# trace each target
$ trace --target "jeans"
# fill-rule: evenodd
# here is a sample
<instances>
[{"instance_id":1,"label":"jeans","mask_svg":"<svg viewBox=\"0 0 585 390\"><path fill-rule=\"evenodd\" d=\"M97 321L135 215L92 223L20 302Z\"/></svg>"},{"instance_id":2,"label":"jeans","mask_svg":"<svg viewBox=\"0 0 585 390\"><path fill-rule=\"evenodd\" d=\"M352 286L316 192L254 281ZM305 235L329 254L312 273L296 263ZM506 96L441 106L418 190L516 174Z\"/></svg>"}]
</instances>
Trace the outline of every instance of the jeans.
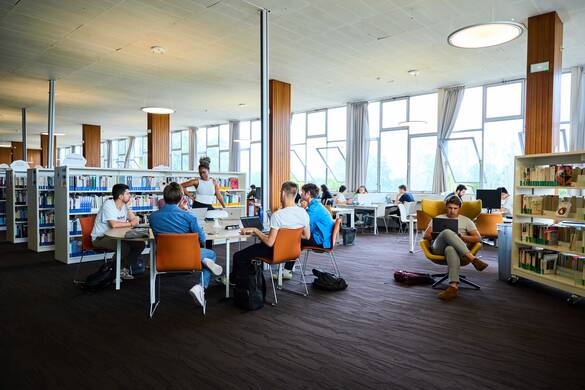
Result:
<instances>
[{"instance_id":1,"label":"jeans","mask_svg":"<svg viewBox=\"0 0 585 390\"><path fill-rule=\"evenodd\" d=\"M448 267L449 278L450 282L459 282L459 274L461 262L461 257L470 252L466 244L457 234L450 230L443 230L436 238L433 242L431 249L433 254L445 256Z\"/></svg>"},{"instance_id":2,"label":"jeans","mask_svg":"<svg viewBox=\"0 0 585 390\"><path fill-rule=\"evenodd\" d=\"M230 275L230 280L235 280L235 275L237 275L237 271L238 267L242 266L246 266L250 264L253 260L259 257L268 258L272 258L273 254L273 247L267 247L264 243L260 242L261 243L254 244L234 253L233 258L233 265L232 269L233 275Z\"/></svg>"},{"instance_id":3,"label":"jeans","mask_svg":"<svg viewBox=\"0 0 585 390\"><path fill-rule=\"evenodd\" d=\"M203 288L207 288L212 277L212 273L206 266L207 262L211 262L215 263L216 258L216 254L213 250L202 248L200 250L201 255L202 267L202 276Z\"/></svg>"}]
</instances>

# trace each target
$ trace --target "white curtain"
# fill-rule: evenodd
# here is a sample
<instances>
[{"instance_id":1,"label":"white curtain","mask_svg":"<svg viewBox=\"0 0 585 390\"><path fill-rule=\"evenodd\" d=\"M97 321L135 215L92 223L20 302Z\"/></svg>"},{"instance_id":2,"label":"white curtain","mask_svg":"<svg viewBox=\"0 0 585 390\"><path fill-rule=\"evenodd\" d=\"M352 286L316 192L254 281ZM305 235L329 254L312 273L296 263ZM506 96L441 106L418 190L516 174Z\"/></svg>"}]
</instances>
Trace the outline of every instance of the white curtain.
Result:
<instances>
[{"instance_id":1,"label":"white curtain","mask_svg":"<svg viewBox=\"0 0 585 390\"><path fill-rule=\"evenodd\" d=\"M239 121L230 121L229 124L229 172L238 172L240 169L239 165L240 153L240 145L237 141L239 138Z\"/></svg>"},{"instance_id":2,"label":"white curtain","mask_svg":"<svg viewBox=\"0 0 585 390\"><path fill-rule=\"evenodd\" d=\"M347 103L347 147L346 170L346 184L351 191L361 185L365 185L366 182L369 147L368 102Z\"/></svg>"},{"instance_id":3,"label":"white curtain","mask_svg":"<svg viewBox=\"0 0 585 390\"><path fill-rule=\"evenodd\" d=\"M446 180L444 160L444 154L447 140L451 133L455 124L464 93L464 87L458 86L459 87L445 88L440 89L438 95L438 122L437 145L433 181L433 193L441 193L446 191Z\"/></svg>"},{"instance_id":4,"label":"white curtain","mask_svg":"<svg viewBox=\"0 0 585 390\"><path fill-rule=\"evenodd\" d=\"M574 151L581 151L585 150L585 75L583 66L577 66L572 68L571 73L571 112L570 133L571 133L569 150Z\"/></svg>"}]
</instances>

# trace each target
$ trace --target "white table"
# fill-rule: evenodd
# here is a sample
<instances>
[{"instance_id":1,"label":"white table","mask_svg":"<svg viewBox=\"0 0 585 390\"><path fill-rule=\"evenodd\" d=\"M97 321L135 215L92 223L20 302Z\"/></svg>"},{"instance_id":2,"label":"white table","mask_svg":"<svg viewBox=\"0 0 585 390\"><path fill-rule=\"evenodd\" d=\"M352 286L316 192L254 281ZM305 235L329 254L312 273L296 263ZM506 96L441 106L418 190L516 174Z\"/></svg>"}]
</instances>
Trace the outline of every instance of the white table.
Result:
<instances>
[{"instance_id":1,"label":"white table","mask_svg":"<svg viewBox=\"0 0 585 390\"><path fill-rule=\"evenodd\" d=\"M360 210L373 211L374 215L374 234L377 235L378 233L378 228L377 219L385 217L385 213L386 207L394 206L394 203L381 203L379 204L347 205L348 208L352 208L354 210Z\"/></svg>"},{"instance_id":2,"label":"white table","mask_svg":"<svg viewBox=\"0 0 585 390\"><path fill-rule=\"evenodd\" d=\"M353 229L355 226L355 210L351 208L345 208L333 207L331 210L333 214L337 216L342 215L348 215L350 219L350 225Z\"/></svg>"}]
</instances>

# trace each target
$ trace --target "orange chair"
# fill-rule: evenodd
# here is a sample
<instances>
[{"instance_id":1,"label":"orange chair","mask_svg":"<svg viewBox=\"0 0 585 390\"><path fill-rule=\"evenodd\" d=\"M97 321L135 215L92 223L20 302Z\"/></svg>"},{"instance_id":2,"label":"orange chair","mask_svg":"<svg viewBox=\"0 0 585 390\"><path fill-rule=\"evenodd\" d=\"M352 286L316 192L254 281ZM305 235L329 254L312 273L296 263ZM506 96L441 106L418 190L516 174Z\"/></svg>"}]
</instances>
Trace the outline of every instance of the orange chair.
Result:
<instances>
[{"instance_id":1,"label":"orange chair","mask_svg":"<svg viewBox=\"0 0 585 390\"><path fill-rule=\"evenodd\" d=\"M270 274L274 296L274 305L278 304L272 268L273 265L279 265L280 268L286 262L291 261L295 261L300 257L301 251L301 237L303 230L302 228L296 229L286 229L282 228L278 230L276 239L273 248L273 254L272 258L257 257L257 259L265 263L269 266ZM304 273L301 274L305 290L305 294L300 293L306 297L308 294Z\"/></svg>"},{"instance_id":2,"label":"orange chair","mask_svg":"<svg viewBox=\"0 0 585 390\"><path fill-rule=\"evenodd\" d=\"M331 248L324 248L316 246L305 246L300 249L305 252L304 260L302 266L302 272L304 275L306 269L310 252L321 253L327 253L329 256L333 266L334 272L336 276L340 277L340 272L333 252L341 226L341 219L337 218L333 227L331 239Z\"/></svg>"},{"instance_id":3,"label":"orange chair","mask_svg":"<svg viewBox=\"0 0 585 390\"><path fill-rule=\"evenodd\" d=\"M88 216L79 218L81 228L82 236L82 255L79 262L74 280L74 284L80 284L84 282L78 279L79 270L84 257L88 252L97 253L104 253L104 262L106 262L107 254L111 252L105 249L96 248L93 246L91 234L95 223L96 215L92 215Z\"/></svg>"},{"instance_id":4,"label":"orange chair","mask_svg":"<svg viewBox=\"0 0 585 390\"><path fill-rule=\"evenodd\" d=\"M497 225L503 223L503 218L502 214L498 213L481 213L477 218L475 222L477 228L482 238L487 238L492 239L494 243L493 245L496 246L498 235ZM492 245L489 243L484 241L484 243Z\"/></svg>"},{"instance_id":5,"label":"orange chair","mask_svg":"<svg viewBox=\"0 0 585 390\"><path fill-rule=\"evenodd\" d=\"M152 318L157 307L160 301L160 277L158 285L158 295L156 292L156 282L159 275L169 273L184 272L191 273L197 271L202 271L202 266L199 242L199 238L197 233L189 233L185 234L160 234L156 236L153 250L155 251L154 262L150 267L150 318ZM203 287L203 278L201 274L201 283ZM205 307L203 307L203 313L205 314Z\"/></svg>"}]
</instances>

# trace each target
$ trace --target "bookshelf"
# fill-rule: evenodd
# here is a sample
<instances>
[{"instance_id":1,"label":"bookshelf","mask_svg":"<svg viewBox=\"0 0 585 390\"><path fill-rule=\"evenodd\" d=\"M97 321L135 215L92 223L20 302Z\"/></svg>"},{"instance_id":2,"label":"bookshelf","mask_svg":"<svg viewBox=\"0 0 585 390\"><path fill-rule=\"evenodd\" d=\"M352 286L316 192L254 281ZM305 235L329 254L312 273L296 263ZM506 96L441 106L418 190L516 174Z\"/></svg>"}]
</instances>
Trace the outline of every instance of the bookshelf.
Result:
<instances>
[{"instance_id":1,"label":"bookshelf","mask_svg":"<svg viewBox=\"0 0 585 390\"><path fill-rule=\"evenodd\" d=\"M6 188L7 170L2 168L0 171L0 232L5 232L7 228L7 217L6 213L7 205Z\"/></svg>"},{"instance_id":2,"label":"bookshelf","mask_svg":"<svg viewBox=\"0 0 585 390\"><path fill-rule=\"evenodd\" d=\"M519 277L537 282L572 294L568 302L574 302L585 294L585 200L582 193L585 188L585 152L560 153L517 156L515 160L515 192L513 220L513 236L511 260L511 273L515 279ZM556 215L557 208L563 205L563 200L569 212L563 216Z\"/></svg>"},{"instance_id":3,"label":"bookshelf","mask_svg":"<svg viewBox=\"0 0 585 390\"><path fill-rule=\"evenodd\" d=\"M6 220L7 240L13 243L26 243L28 239L27 198L27 172L10 169L6 171Z\"/></svg>"},{"instance_id":4,"label":"bookshelf","mask_svg":"<svg viewBox=\"0 0 585 390\"><path fill-rule=\"evenodd\" d=\"M123 183L128 185L133 196L131 210L136 214L143 217L157 210L158 199L162 198L162 191L165 185L172 181L181 182L198 177L198 173L189 171L136 170L131 169L87 168L77 168L64 166L55 168L54 172L55 216L55 259L68 264L80 262L81 256L81 229L78 218L85 216L96 215L103 202L111 197L111 189L114 184ZM222 173L211 176L222 179L237 178L238 186L245 185L245 173ZM232 202L230 207L226 210L230 216L240 216L245 206ZM84 261L99 260L103 259L103 255L91 253L84 256ZM223 193L230 194L245 191L238 188L223 188ZM149 253L147 248L144 253Z\"/></svg>"},{"instance_id":5,"label":"bookshelf","mask_svg":"<svg viewBox=\"0 0 585 390\"><path fill-rule=\"evenodd\" d=\"M38 252L51 251L55 249L55 232L54 169L32 168L27 171L27 183L28 225L28 249Z\"/></svg>"}]
</instances>

